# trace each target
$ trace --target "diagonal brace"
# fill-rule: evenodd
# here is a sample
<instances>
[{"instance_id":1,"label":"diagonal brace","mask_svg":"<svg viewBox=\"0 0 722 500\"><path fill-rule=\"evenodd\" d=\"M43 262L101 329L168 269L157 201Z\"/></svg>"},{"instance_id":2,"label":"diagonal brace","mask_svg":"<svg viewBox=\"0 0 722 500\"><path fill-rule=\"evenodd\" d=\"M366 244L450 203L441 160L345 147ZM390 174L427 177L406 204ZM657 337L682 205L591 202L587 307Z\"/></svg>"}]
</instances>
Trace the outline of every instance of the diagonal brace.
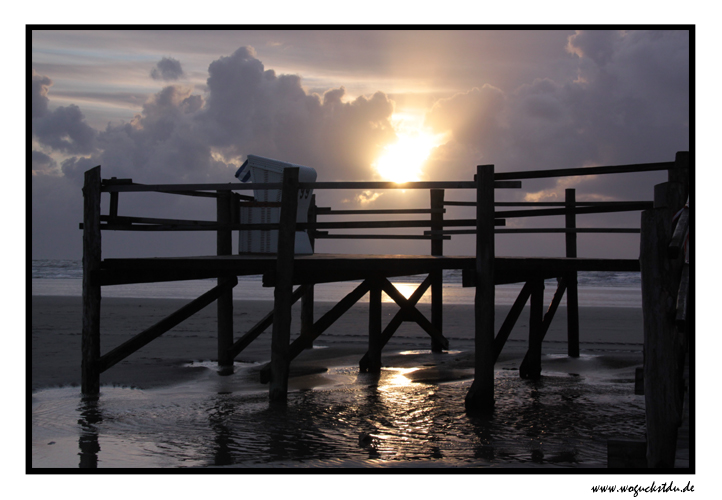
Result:
<instances>
[{"instance_id":1,"label":"diagonal brace","mask_svg":"<svg viewBox=\"0 0 722 500\"><path fill-rule=\"evenodd\" d=\"M383 291L396 302L409 319L414 321L436 341L444 350L448 349L448 340L431 323L422 313L401 294L387 278L382 278L381 281Z\"/></svg>"},{"instance_id":2,"label":"diagonal brace","mask_svg":"<svg viewBox=\"0 0 722 500\"><path fill-rule=\"evenodd\" d=\"M371 284L369 280L365 280L355 289L338 302L332 309L327 312L317 321L314 324L307 334L299 336L289 347L289 362L291 361L307 348L318 337L369 291ZM268 364L260 370L260 379L261 383L266 383L270 381L270 364Z\"/></svg>"},{"instance_id":3,"label":"diagonal brace","mask_svg":"<svg viewBox=\"0 0 722 500\"><path fill-rule=\"evenodd\" d=\"M381 334L380 344L382 349L388 342L396 331L407 318L406 310L400 309L388 324ZM431 275L428 275L426 279L422 282L409 298L408 302L411 306L415 306L431 285ZM370 357L368 351L359 362L360 372L367 372L369 367Z\"/></svg>"},{"instance_id":4,"label":"diagonal brace","mask_svg":"<svg viewBox=\"0 0 722 500\"><path fill-rule=\"evenodd\" d=\"M99 373L105 371L185 320L210 304L225 292L237 285L238 281L237 276L232 276L229 280L215 287L160 321L99 358Z\"/></svg>"},{"instance_id":5,"label":"diagonal brace","mask_svg":"<svg viewBox=\"0 0 722 500\"><path fill-rule=\"evenodd\" d=\"M270 312L229 348L231 360L236 357L253 341L270 326L273 322L275 308ZM291 303L293 304L299 300L306 292L310 287L310 285L301 285L292 293Z\"/></svg>"}]
</instances>

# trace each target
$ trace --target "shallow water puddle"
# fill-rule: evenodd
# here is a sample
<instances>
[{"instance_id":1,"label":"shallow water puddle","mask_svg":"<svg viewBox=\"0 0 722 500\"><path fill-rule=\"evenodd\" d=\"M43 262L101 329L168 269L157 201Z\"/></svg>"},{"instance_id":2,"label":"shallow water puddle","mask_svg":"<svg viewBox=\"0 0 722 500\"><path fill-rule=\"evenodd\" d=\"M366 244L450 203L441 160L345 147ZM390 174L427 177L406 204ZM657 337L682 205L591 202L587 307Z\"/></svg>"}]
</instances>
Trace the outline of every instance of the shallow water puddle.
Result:
<instances>
[{"instance_id":1,"label":"shallow water puddle","mask_svg":"<svg viewBox=\"0 0 722 500\"><path fill-rule=\"evenodd\" d=\"M644 398L633 394L633 385L617 373L608 376L601 372L581 375L545 371L541 380L533 382L520 379L516 371L500 370L496 372L496 404L493 414L484 418L467 416L463 402L471 381L430 384L413 382L404 376L416 368L387 368L379 375L361 374L356 367L334 368L325 375L335 383L290 392L287 406L269 406L266 386L249 382L249 367L240 366L231 377L219 377L211 367L196 380L176 386L147 390L102 386L99 400L82 401L77 387L49 389L32 394L32 467L176 467L247 464L256 466L324 460L356 463L371 462L447 461L478 466L606 466L606 439L616 438L640 439L644 433Z\"/></svg>"}]
</instances>

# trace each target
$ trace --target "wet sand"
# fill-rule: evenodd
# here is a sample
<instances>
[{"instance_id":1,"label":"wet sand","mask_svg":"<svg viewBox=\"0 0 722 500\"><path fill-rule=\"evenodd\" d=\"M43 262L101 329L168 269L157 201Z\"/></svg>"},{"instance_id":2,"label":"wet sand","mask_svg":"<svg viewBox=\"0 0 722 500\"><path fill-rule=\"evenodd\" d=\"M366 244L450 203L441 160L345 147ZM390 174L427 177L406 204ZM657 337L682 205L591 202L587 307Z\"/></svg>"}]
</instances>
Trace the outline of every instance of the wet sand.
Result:
<instances>
[{"instance_id":1,"label":"wet sand","mask_svg":"<svg viewBox=\"0 0 722 500\"><path fill-rule=\"evenodd\" d=\"M148 389L193 379L204 367L188 369L187 363L216 360L216 306L212 304L101 375L101 384ZM51 387L80 385L81 339L81 299L77 297L32 296L32 390ZM382 363L394 367L422 367L410 377L417 381L459 380L473 377L473 307L468 305L446 305L444 309L444 333L450 342L450 353L435 356L429 352L430 338L414 323L404 323L385 348ZM581 349L583 353L605 353L604 358L595 358L595 368L616 368L634 365L641 367L642 311L634 308L589 308L580 308ZM356 305L315 341L315 349L305 351L293 363L292 375L317 371L336 366L356 366L367 347L368 305L361 303ZM173 299L103 298L101 312L101 352L105 353L179 308L188 301ZM563 362L566 370L590 369L591 363L566 359L566 351L566 309L561 306L544 341L544 369L548 370ZM517 367L525 352L528 333L528 312L523 312L497 363L497 369ZM269 301L234 301L234 326L237 338L273 308ZM235 359L240 362L261 364L270 360L271 327ZM384 325L399 310L394 304L383 304ZM497 331L508 311L509 306L497 306L495 316ZM317 303L315 309L316 319L332 307L330 303ZM299 304L294 307L293 333L300 329ZM429 317L428 305L421 304L418 308Z\"/></svg>"},{"instance_id":2,"label":"wet sand","mask_svg":"<svg viewBox=\"0 0 722 500\"><path fill-rule=\"evenodd\" d=\"M644 433L643 396L634 395L634 369L642 364L642 313L636 308L580 308L581 358L567 358L565 307L559 309L544 342L541 381L520 380L517 370L527 348L528 310L521 315L495 367L497 403L491 420L468 417L462 404L473 378L473 306L445 305L443 330L451 345L447 353L431 353L429 336L413 323L405 323L383 350L381 375L359 374L357 366L367 347L368 304L357 304L292 362L289 403L283 412L271 411L267 397L268 386L259 382L259 369L270 360L270 328L236 358L236 373L224 378L216 372L216 305L211 305L102 374L100 402L85 403L80 397L81 298L77 297L32 296L31 388L33 392L32 467L184 467L295 468L486 468L605 468L607 438L639 439ZM106 352L180 308L187 300L164 299L103 298L101 313L101 352ZM236 339L272 309L271 301L234 301ZM399 308L386 302L382 308L385 325ZM496 329L501 325L510 306L496 306ZM316 303L316 319L333 306L329 303ZM294 309L292 332L299 331L300 305ZM360 432L370 434L369 443L360 442ZM418 308L429 317L428 304Z\"/></svg>"}]
</instances>

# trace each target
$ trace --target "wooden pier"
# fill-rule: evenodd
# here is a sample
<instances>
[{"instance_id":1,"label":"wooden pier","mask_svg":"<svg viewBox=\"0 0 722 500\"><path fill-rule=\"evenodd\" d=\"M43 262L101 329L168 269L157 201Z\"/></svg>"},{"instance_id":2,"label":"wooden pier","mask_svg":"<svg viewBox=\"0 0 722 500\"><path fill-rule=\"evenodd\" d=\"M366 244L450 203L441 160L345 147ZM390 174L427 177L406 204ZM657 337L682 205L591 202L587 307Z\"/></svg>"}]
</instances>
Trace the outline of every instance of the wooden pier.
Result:
<instances>
[{"instance_id":1,"label":"wooden pier","mask_svg":"<svg viewBox=\"0 0 722 500\"><path fill-rule=\"evenodd\" d=\"M86 396L99 394L100 374L209 304L217 301L218 361L221 374L233 373L233 360L262 333L272 326L271 362L261 370L261 382L268 382L270 401L284 401L287 395L289 366L297 356L368 292L370 300L368 350L358 363L361 371L380 372L383 348L403 321L415 321L429 336L432 351L448 350L450 344L443 334L442 271L450 269L462 270L464 286L475 287L475 379L465 401L469 412L488 412L494 406L494 365L516 321L528 300L530 305L529 347L520 369L521 377L538 378L541 373L541 347L546 333L565 292L568 306L568 356L578 357L580 336L577 297L577 273L581 271L640 271L640 259L593 259L577 257L576 239L579 233L640 233L636 228L577 228L578 215L660 209L656 201L602 202L576 201L574 189L567 189L563 203L495 203L495 189L520 189L522 179L569 176L618 174L665 170L675 182L689 177L687 153L678 153L676 161L618 166L495 173L493 165L479 165L472 181L391 183L387 182L298 182L298 169L285 169L282 183L250 184L235 183L143 185L128 179L102 179L99 165L84 174L83 273L82 391ZM173 281L217 278L217 286L110 352L101 354L101 288L108 285ZM102 259L101 231L208 231L217 232L217 255L207 256ZM430 208L387 210L333 210L312 204L307 223L297 223L298 190L321 190L422 189L430 191ZM120 216L119 196L125 192L166 193L214 198L218 215L214 221L184 220ZM312 241L335 238L382 239L429 239L430 253L418 255L347 255L331 254L295 255L294 235L297 230L307 231ZM238 275L263 275L263 286L274 287L274 309L247 332L234 332L232 290L238 283ZM564 233L566 255L554 258L518 258L495 256L496 233ZM232 255L232 240L235 231L278 230L278 254ZM320 318L313 318L313 287L318 283L359 280L358 286ZM525 283L498 333L494 329L495 284ZM280 221L274 224L240 224L241 206L280 206ZM507 218L555 216L564 217L564 228L520 229L504 228ZM443 242L457 234L476 234L475 256L444 256ZM327 221L327 216L429 214L428 220ZM428 276L407 300L388 278L421 274ZM332 229L386 229L391 228L419 228L420 234L331 234ZM281 203L256 202L253 198L236 192L258 189L282 189ZM382 291L398 304L400 310L384 329L380 312ZM302 299L301 335L290 343L291 306ZM446 207L475 206L474 219L445 218ZM543 309L544 279L558 278L558 286L546 313ZM456 190L474 190L476 202L449 201L447 192ZM415 305L429 288L431 292L431 319L426 318ZM110 193L109 214L101 215L101 193ZM645 302L645 329L654 306ZM689 315L686 298L681 313ZM646 371L645 385L654 375ZM674 208L671 204L665 211L666 218ZM675 287L674 298L683 296Z\"/></svg>"}]
</instances>

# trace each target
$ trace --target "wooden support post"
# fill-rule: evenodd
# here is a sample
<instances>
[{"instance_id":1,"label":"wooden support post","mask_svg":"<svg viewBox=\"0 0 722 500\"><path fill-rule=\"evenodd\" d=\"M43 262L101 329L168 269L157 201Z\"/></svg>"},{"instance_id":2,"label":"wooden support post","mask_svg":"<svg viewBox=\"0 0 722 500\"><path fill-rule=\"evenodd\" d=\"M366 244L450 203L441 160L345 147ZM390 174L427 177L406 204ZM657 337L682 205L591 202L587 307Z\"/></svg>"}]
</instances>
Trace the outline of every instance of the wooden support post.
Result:
<instances>
[{"instance_id":1,"label":"wooden support post","mask_svg":"<svg viewBox=\"0 0 722 500\"><path fill-rule=\"evenodd\" d=\"M119 192L111 192L110 195L109 218L110 221L113 221L118 216L119 196ZM111 177L111 180L117 180L117 177Z\"/></svg>"},{"instance_id":2,"label":"wooden support post","mask_svg":"<svg viewBox=\"0 0 722 500\"><path fill-rule=\"evenodd\" d=\"M373 284L370 290L369 299L369 330L368 367L367 371L371 373L380 373L381 368L382 338L382 289L380 284L377 280L373 280Z\"/></svg>"},{"instance_id":3,"label":"wooden support post","mask_svg":"<svg viewBox=\"0 0 722 500\"><path fill-rule=\"evenodd\" d=\"M476 256L475 275L476 283L475 306L475 376L474 381L465 399L466 411L490 412L494 405L494 309L495 305L494 266L495 253L494 240L494 165L477 166L476 183L477 188L476 223Z\"/></svg>"},{"instance_id":4,"label":"wooden support post","mask_svg":"<svg viewBox=\"0 0 722 500\"><path fill-rule=\"evenodd\" d=\"M571 271L564 278L567 289L567 326L568 348L568 356L573 357L579 357L579 320L577 271ZM565 192L565 227L568 229L576 229L576 210L575 189L566 189ZM577 234L574 232L566 232L566 257L571 258L577 258Z\"/></svg>"},{"instance_id":5,"label":"wooden support post","mask_svg":"<svg viewBox=\"0 0 722 500\"><path fill-rule=\"evenodd\" d=\"M276 272L276 284L274 290L274 315L272 335L269 397L271 401L286 401L288 386L288 381L290 358L290 334L292 314L293 276L295 249L295 234L298 200L299 169L295 167L284 168L278 239L278 246Z\"/></svg>"},{"instance_id":6,"label":"wooden support post","mask_svg":"<svg viewBox=\"0 0 722 500\"><path fill-rule=\"evenodd\" d=\"M314 285L309 285L306 292L301 299L301 335L309 333L313 326L314 320ZM309 224L307 232L312 250L315 250L315 224L317 221L317 208L315 199L315 195L312 195L307 220ZM313 348L312 342L307 348Z\"/></svg>"},{"instance_id":7,"label":"wooden support post","mask_svg":"<svg viewBox=\"0 0 722 500\"><path fill-rule=\"evenodd\" d=\"M529 345L527 353L519 368L520 376L525 379L538 379L541 374L541 360L543 333L543 316L544 282L542 279L535 279L532 284L530 303L529 332Z\"/></svg>"},{"instance_id":8,"label":"wooden support post","mask_svg":"<svg viewBox=\"0 0 722 500\"><path fill-rule=\"evenodd\" d=\"M85 172L83 192L84 202L83 233L83 271L82 294L82 335L81 388L83 395L90 396L95 396L99 394L100 324L101 289L96 274L100 270L101 256L100 208L101 192L101 168L98 166Z\"/></svg>"},{"instance_id":9,"label":"wooden support post","mask_svg":"<svg viewBox=\"0 0 722 500\"><path fill-rule=\"evenodd\" d=\"M263 318L234 343L230 350L231 352L231 357L234 359L273 323L274 309ZM294 292L292 298L292 303L294 304L307 292L309 285L300 285Z\"/></svg>"},{"instance_id":10,"label":"wooden support post","mask_svg":"<svg viewBox=\"0 0 722 500\"><path fill-rule=\"evenodd\" d=\"M681 422L684 397L683 371L687 345L685 335L676 328L676 302L684 256L679 254L675 260L668 257L668 246L673 233L672 217L684 204L687 198L688 183L684 179L687 175L687 156L678 152L676 165L677 169L670 170L670 182L655 186L654 209L644 211L641 218L640 263L642 279L642 300L644 324L644 387L647 434L647 463L650 468L674 466L678 428Z\"/></svg>"},{"instance_id":11,"label":"wooden support post","mask_svg":"<svg viewBox=\"0 0 722 500\"><path fill-rule=\"evenodd\" d=\"M336 321L370 290L369 280L365 280L322 316L314 325L311 331L308 335L301 335L290 345L288 359L292 360L302 352L310 344ZM260 382L266 384L271 378L271 362L261 369L260 374Z\"/></svg>"},{"instance_id":12,"label":"wooden support post","mask_svg":"<svg viewBox=\"0 0 722 500\"><path fill-rule=\"evenodd\" d=\"M439 270L430 272L431 280L431 323L438 331L443 333L443 270ZM430 206L432 210L437 208L438 212L432 212L431 217L431 230L443 230L443 225L444 189L430 189ZM431 238L431 256L443 256L443 239L441 234ZM443 352L443 346L432 339L431 346L432 352Z\"/></svg>"},{"instance_id":13,"label":"wooden support post","mask_svg":"<svg viewBox=\"0 0 722 500\"><path fill-rule=\"evenodd\" d=\"M230 348L233 343L233 296L232 287L225 288L227 284L236 279L236 277L223 276L218 278L218 286L224 286L225 291L217 298L217 350L219 374L224 375L229 375L233 373L233 359L230 355ZM232 196L230 191L218 191L216 200L217 210L217 221L219 225L217 232L217 255L232 255L232 231L230 227L232 220Z\"/></svg>"}]
</instances>

